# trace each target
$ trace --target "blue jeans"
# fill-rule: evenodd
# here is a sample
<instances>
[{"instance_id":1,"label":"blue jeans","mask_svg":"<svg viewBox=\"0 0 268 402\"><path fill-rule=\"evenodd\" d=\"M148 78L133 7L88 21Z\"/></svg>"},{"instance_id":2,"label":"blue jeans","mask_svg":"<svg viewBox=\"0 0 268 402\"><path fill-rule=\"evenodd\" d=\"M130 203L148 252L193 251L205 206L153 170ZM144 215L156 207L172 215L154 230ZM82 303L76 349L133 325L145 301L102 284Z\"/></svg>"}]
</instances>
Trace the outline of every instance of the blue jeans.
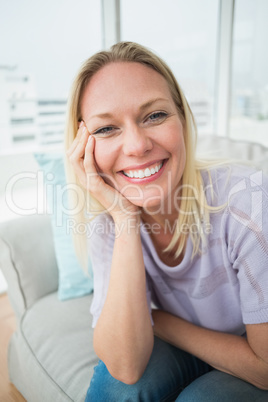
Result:
<instances>
[{"instance_id":1,"label":"blue jeans","mask_svg":"<svg viewBox=\"0 0 268 402\"><path fill-rule=\"evenodd\" d=\"M152 354L146 369L142 377L136 384L130 385L125 384L113 378L109 373L105 365L101 360L95 368L93 376L87 394L85 402L166 402L170 401L189 402L250 402L255 401L264 402L268 402L268 391L263 391L244 381L214 369L207 364L193 356L155 337L155 341Z\"/></svg>"}]
</instances>

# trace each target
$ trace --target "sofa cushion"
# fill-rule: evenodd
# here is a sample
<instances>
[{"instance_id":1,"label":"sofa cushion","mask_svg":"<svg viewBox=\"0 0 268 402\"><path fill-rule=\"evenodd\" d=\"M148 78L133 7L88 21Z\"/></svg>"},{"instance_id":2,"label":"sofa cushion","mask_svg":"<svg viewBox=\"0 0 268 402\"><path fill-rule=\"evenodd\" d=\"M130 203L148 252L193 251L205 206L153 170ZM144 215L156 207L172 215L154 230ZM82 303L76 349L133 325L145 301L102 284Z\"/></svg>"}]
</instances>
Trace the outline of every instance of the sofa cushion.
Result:
<instances>
[{"instance_id":1,"label":"sofa cushion","mask_svg":"<svg viewBox=\"0 0 268 402\"><path fill-rule=\"evenodd\" d=\"M45 215L33 215L15 219L9 222L2 222L0 225L0 266L8 284L8 293L10 301L18 319L21 317L25 310L33 305L37 300L58 289L58 269L53 246L51 225L49 217Z\"/></svg>"},{"instance_id":2,"label":"sofa cushion","mask_svg":"<svg viewBox=\"0 0 268 402\"><path fill-rule=\"evenodd\" d=\"M92 319L89 311L92 295L61 302L57 299L57 294L53 293L41 299L31 308L25 314L21 322L21 332L14 334L9 347L9 367L11 380L16 386L28 402L40 401L45 402L60 402L71 401L80 402L84 401L93 371L93 367L97 364L98 359L93 350L93 330L91 326Z\"/></svg>"}]
</instances>

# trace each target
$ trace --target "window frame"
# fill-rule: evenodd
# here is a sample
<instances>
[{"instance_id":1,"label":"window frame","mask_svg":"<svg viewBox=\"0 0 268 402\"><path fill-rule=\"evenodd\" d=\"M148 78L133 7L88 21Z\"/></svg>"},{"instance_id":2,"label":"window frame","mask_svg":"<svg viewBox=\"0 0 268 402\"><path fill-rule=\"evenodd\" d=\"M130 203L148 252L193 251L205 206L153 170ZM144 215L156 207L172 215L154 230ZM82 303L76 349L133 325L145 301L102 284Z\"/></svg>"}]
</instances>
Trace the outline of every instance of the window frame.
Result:
<instances>
[{"instance_id":1,"label":"window frame","mask_svg":"<svg viewBox=\"0 0 268 402\"><path fill-rule=\"evenodd\" d=\"M231 94L231 81L232 61L233 39L234 13L235 7L235 0L220 0L219 26L218 41L217 69L216 74L216 103L215 101L216 108L215 119L216 117L215 128L215 135L229 137L230 133Z\"/></svg>"},{"instance_id":2,"label":"window frame","mask_svg":"<svg viewBox=\"0 0 268 402\"><path fill-rule=\"evenodd\" d=\"M231 106L231 77L232 55L233 32L235 0L220 0L219 26L218 37L218 48L216 70L216 74L215 93L216 93L214 130L212 135L223 136L229 136L229 125ZM103 45L104 49L108 49L113 44L120 41L120 0L102 0L103 14Z\"/></svg>"}]
</instances>

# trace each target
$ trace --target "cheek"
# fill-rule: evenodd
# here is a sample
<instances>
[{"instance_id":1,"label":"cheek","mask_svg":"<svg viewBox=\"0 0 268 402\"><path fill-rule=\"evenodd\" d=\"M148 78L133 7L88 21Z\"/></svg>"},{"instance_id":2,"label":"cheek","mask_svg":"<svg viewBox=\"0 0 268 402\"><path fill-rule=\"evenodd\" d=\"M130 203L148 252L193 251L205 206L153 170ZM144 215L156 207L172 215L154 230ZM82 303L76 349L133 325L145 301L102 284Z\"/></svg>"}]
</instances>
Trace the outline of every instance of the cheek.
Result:
<instances>
[{"instance_id":1,"label":"cheek","mask_svg":"<svg viewBox=\"0 0 268 402\"><path fill-rule=\"evenodd\" d=\"M111 165L112 161L111 160L111 156L108 150L109 148L101 141L96 140L94 153L95 161L99 172L106 173L110 171L111 169Z\"/></svg>"},{"instance_id":2,"label":"cheek","mask_svg":"<svg viewBox=\"0 0 268 402\"><path fill-rule=\"evenodd\" d=\"M182 134L179 138L178 143L178 154L177 152L178 157L179 169L183 171L185 167L186 159L186 152L184 139Z\"/></svg>"},{"instance_id":3,"label":"cheek","mask_svg":"<svg viewBox=\"0 0 268 402\"><path fill-rule=\"evenodd\" d=\"M185 158L186 156L185 142L184 139L182 132L178 138L178 148L180 156Z\"/></svg>"},{"instance_id":4,"label":"cheek","mask_svg":"<svg viewBox=\"0 0 268 402\"><path fill-rule=\"evenodd\" d=\"M116 188L116 184L113 175L113 171L114 161L115 161L113 152L111 152L111 148L108 146L103 143L105 142L99 141L101 142L96 141L96 143L94 153L96 165L96 168L98 172L106 183L115 188Z\"/></svg>"},{"instance_id":5,"label":"cheek","mask_svg":"<svg viewBox=\"0 0 268 402\"><path fill-rule=\"evenodd\" d=\"M171 154L181 156L185 153L185 146L183 134L183 130L179 127L174 127L172 131L171 129L165 137L165 143L168 148L168 150Z\"/></svg>"}]
</instances>

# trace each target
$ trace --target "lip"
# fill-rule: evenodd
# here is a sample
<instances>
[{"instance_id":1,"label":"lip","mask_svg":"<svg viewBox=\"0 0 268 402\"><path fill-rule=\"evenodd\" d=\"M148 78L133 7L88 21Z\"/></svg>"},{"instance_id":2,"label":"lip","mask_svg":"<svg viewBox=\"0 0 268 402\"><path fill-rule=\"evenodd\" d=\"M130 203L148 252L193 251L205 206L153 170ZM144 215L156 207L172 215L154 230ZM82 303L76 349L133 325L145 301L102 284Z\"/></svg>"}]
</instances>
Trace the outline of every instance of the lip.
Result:
<instances>
[{"instance_id":1,"label":"lip","mask_svg":"<svg viewBox=\"0 0 268 402\"><path fill-rule=\"evenodd\" d=\"M166 160L166 159L162 158L164 159L159 159L155 160L139 165L133 165L125 167L124 168L120 170L120 172L130 170L142 170L150 166L155 164L159 164Z\"/></svg>"},{"instance_id":2,"label":"lip","mask_svg":"<svg viewBox=\"0 0 268 402\"><path fill-rule=\"evenodd\" d=\"M118 174L124 178L127 181L133 184L146 184L155 180L159 178L162 174L168 161L168 159L164 159L160 160L155 161L157 162L152 162L142 165L139 165L139 168L142 169L142 167L140 166L144 166L143 167L143 169L155 163L160 163L163 161L163 164L160 170L156 173L148 177L145 177L141 179L137 178L131 178L127 176L122 172L124 171L119 171ZM129 170L133 169L134 170L133 166L132 168L125 169L125 170ZM137 167L134 169L138 169Z\"/></svg>"}]
</instances>

